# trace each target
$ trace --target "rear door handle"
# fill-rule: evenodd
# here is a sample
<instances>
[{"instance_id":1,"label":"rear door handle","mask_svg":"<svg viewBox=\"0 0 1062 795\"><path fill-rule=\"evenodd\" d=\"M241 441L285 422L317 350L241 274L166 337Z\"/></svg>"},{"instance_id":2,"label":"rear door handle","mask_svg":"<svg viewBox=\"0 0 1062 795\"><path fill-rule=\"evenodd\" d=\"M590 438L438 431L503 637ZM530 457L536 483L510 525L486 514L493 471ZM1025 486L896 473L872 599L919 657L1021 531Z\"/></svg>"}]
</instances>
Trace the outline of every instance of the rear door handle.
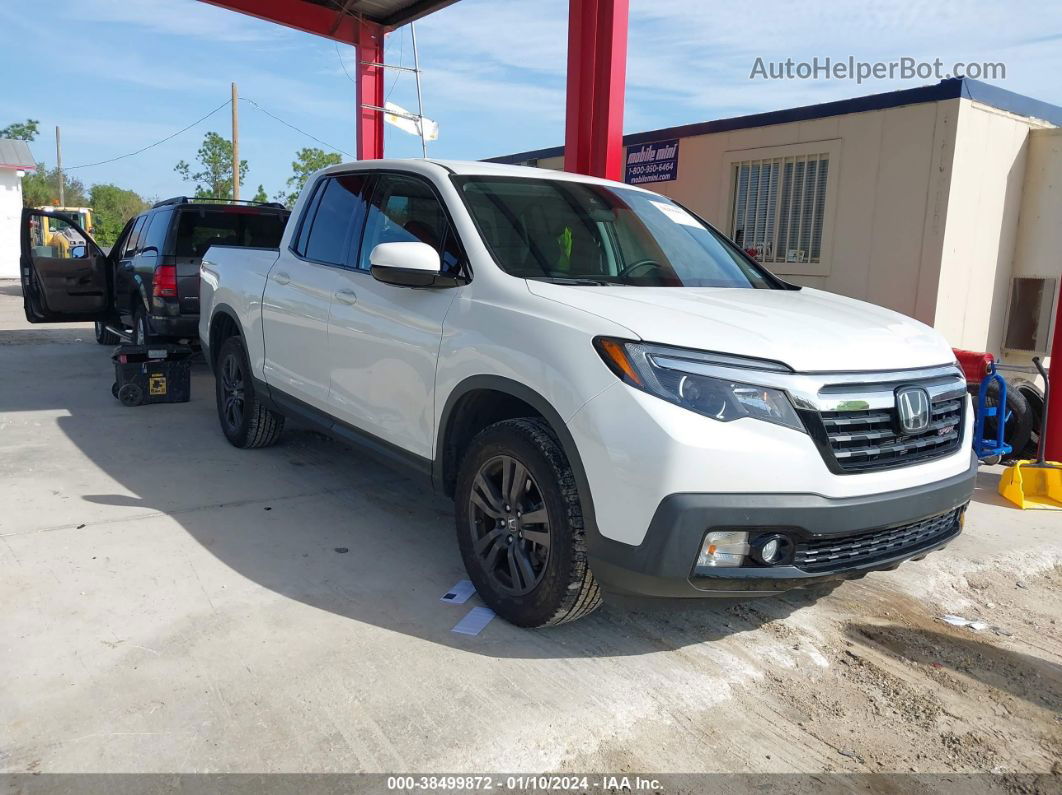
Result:
<instances>
[{"instance_id":1,"label":"rear door handle","mask_svg":"<svg viewBox=\"0 0 1062 795\"><path fill-rule=\"evenodd\" d=\"M282 271L280 271L275 273L273 277L275 282L281 285L285 285L289 283L291 279L289 273Z\"/></svg>"},{"instance_id":2,"label":"rear door handle","mask_svg":"<svg viewBox=\"0 0 1062 795\"><path fill-rule=\"evenodd\" d=\"M338 302L349 305L355 304L357 299L355 293L348 289L343 289L335 292L335 298Z\"/></svg>"}]
</instances>

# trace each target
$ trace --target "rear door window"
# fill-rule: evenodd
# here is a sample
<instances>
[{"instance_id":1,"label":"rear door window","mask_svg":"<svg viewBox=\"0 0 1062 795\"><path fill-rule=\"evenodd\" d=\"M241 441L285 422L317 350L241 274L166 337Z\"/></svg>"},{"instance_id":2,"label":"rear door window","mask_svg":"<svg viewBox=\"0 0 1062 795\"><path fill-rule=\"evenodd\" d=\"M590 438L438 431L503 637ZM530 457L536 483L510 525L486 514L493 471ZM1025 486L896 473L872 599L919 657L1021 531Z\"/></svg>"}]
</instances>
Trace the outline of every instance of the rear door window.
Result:
<instances>
[{"instance_id":1,"label":"rear door window","mask_svg":"<svg viewBox=\"0 0 1062 795\"><path fill-rule=\"evenodd\" d=\"M154 247L160 255L165 254L165 245L167 234L172 216L172 209L163 209L156 212L153 216L149 226L142 234L143 239L141 249Z\"/></svg>"},{"instance_id":2,"label":"rear door window","mask_svg":"<svg viewBox=\"0 0 1062 795\"><path fill-rule=\"evenodd\" d=\"M319 190L321 197L306 243L305 257L317 262L334 265L345 265L352 235L359 235L365 216L364 188L368 177L361 173L341 175L329 178L326 184Z\"/></svg>"},{"instance_id":3,"label":"rear door window","mask_svg":"<svg viewBox=\"0 0 1062 795\"><path fill-rule=\"evenodd\" d=\"M313 221L321 196L323 192L322 185L329 180L322 180L317 183L314 192L303 212L297 240L294 247L295 252L300 256L306 257L306 247Z\"/></svg>"},{"instance_id":4,"label":"rear door window","mask_svg":"<svg viewBox=\"0 0 1062 795\"><path fill-rule=\"evenodd\" d=\"M123 257L130 257L134 256L139 246L139 239L148 215L142 215L137 219L129 236L126 241L124 250Z\"/></svg>"},{"instance_id":5,"label":"rear door window","mask_svg":"<svg viewBox=\"0 0 1062 795\"><path fill-rule=\"evenodd\" d=\"M252 207L231 206L214 208L185 208L178 211L178 220L174 244L174 256L200 258L211 245L272 248L279 248L287 213L264 212Z\"/></svg>"}]
</instances>

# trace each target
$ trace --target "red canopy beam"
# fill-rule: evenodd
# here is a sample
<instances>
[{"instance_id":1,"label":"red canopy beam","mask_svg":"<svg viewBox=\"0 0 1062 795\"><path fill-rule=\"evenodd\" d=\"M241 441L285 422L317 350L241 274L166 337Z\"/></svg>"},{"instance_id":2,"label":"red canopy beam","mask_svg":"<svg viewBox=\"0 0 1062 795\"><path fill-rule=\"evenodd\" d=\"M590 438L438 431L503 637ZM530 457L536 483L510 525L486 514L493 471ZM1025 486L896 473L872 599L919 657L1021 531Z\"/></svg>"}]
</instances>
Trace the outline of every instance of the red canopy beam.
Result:
<instances>
[{"instance_id":1,"label":"red canopy beam","mask_svg":"<svg viewBox=\"0 0 1062 795\"><path fill-rule=\"evenodd\" d=\"M356 91L357 114L356 131L356 155L358 159L378 159L384 156L384 125L382 112L367 109L365 105L382 107L384 103L384 67L371 65L384 63L384 37L387 29L383 25L358 18L342 11L302 0L202 0L211 4L305 32L357 46Z\"/></svg>"},{"instance_id":2,"label":"red canopy beam","mask_svg":"<svg viewBox=\"0 0 1062 795\"><path fill-rule=\"evenodd\" d=\"M349 44L356 41L358 22L357 18L341 12L335 7L331 8L302 0L200 0L225 9L243 13L257 18Z\"/></svg>"},{"instance_id":3,"label":"red canopy beam","mask_svg":"<svg viewBox=\"0 0 1062 795\"><path fill-rule=\"evenodd\" d=\"M360 25L357 43L356 97L357 109L356 140L356 155L358 159L380 159L384 157L384 123L383 112L365 107L384 108L385 70L382 65L384 61L384 27L365 22Z\"/></svg>"},{"instance_id":4,"label":"red canopy beam","mask_svg":"<svg viewBox=\"0 0 1062 795\"><path fill-rule=\"evenodd\" d=\"M623 180L624 156L622 137L629 0L570 0L569 15L568 58L565 152L565 170L617 180Z\"/></svg>"},{"instance_id":5,"label":"red canopy beam","mask_svg":"<svg viewBox=\"0 0 1062 795\"><path fill-rule=\"evenodd\" d=\"M1049 404L1044 409L1048 412L1044 446L1046 460L1062 461L1062 295L1060 295L1056 309L1052 342L1050 350L1050 367L1048 371L1050 382Z\"/></svg>"}]
</instances>

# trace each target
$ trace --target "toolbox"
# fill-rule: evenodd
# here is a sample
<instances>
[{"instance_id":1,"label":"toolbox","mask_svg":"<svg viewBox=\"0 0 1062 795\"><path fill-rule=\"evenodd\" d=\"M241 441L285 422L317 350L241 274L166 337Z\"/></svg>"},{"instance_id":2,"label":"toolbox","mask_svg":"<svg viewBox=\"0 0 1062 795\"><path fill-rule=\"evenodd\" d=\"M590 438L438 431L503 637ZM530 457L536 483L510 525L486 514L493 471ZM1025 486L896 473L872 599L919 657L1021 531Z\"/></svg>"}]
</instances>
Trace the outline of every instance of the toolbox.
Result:
<instances>
[{"instance_id":1,"label":"toolbox","mask_svg":"<svg viewBox=\"0 0 1062 795\"><path fill-rule=\"evenodd\" d=\"M112 393L124 406L135 406L148 404L186 402L190 400L190 360L194 353L192 349L184 345L166 344L138 345L124 344L117 347L112 355L115 371L115 381L112 387Z\"/></svg>"}]
</instances>

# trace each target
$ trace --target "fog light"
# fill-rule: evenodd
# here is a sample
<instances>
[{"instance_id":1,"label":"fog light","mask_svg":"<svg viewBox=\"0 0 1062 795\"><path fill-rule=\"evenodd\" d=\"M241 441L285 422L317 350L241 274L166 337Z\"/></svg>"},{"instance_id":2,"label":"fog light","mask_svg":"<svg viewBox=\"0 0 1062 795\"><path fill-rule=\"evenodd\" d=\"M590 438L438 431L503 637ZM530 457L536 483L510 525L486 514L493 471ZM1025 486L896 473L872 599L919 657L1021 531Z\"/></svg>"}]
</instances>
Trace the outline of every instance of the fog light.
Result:
<instances>
[{"instance_id":1,"label":"fog light","mask_svg":"<svg viewBox=\"0 0 1062 795\"><path fill-rule=\"evenodd\" d=\"M764 565L775 565L787 562L792 556L793 544L788 536L777 534L757 537L751 545L751 556L755 561Z\"/></svg>"},{"instance_id":2,"label":"fog light","mask_svg":"<svg viewBox=\"0 0 1062 795\"><path fill-rule=\"evenodd\" d=\"M748 533L740 531L715 531L707 534L697 561L697 567L739 567L749 552Z\"/></svg>"}]
</instances>

